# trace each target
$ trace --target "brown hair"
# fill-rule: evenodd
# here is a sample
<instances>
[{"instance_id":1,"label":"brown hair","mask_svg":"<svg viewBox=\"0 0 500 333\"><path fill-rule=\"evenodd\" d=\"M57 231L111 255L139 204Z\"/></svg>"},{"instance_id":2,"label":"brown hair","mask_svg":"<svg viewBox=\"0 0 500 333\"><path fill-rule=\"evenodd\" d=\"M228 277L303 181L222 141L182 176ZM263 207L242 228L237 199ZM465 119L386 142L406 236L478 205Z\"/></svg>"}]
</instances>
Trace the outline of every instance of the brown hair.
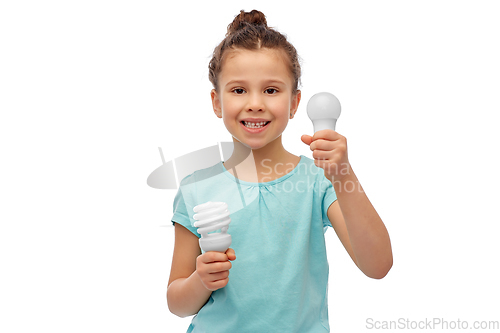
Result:
<instances>
[{"instance_id":1,"label":"brown hair","mask_svg":"<svg viewBox=\"0 0 500 333\"><path fill-rule=\"evenodd\" d=\"M288 64L294 81L292 89L293 94L297 94L301 73L301 69L297 52L294 46L286 40L286 36L275 30L268 27L265 15L262 12L255 10L248 12L241 10L239 15L235 17L232 23L228 25L226 36L214 50L212 59L209 64L209 78L215 90L218 91L218 77L222 69L224 51L238 48L252 50L257 50L261 48L280 49L288 56L289 62Z\"/></svg>"}]
</instances>

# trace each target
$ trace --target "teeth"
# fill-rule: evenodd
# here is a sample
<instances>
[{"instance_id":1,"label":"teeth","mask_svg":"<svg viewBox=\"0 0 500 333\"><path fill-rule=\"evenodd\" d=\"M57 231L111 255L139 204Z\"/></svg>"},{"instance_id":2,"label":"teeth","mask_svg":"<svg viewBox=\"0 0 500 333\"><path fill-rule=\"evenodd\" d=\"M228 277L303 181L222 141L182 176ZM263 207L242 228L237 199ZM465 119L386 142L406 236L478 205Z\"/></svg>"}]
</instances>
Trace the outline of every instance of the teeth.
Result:
<instances>
[{"instance_id":1,"label":"teeth","mask_svg":"<svg viewBox=\"0 0 500 333\"><path fill-rule=\"evenodd\" d=\"M244 121L243 121L245 126L251 128L260 128L264 126L267 122L268 121L266 121L255 123Z\"/></svg>"}]
</instances>

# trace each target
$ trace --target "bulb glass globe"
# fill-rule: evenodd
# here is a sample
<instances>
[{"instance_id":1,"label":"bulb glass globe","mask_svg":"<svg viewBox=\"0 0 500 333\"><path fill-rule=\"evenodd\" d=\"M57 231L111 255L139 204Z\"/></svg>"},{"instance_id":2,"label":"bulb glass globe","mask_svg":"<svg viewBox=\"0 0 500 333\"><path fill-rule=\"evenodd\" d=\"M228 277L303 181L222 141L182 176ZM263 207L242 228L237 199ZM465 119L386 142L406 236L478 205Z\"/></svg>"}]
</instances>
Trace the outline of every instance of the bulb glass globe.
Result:
<instances>
[{"instance_id":1,"label":"bulb glass globe","mask_svg":"<svg viewBox=\"0 0 500 333\"><path fill-rule=\"evenodd\" d=\"M333 94L326 92L321 92L312 96L308 102L307 107L307 113L309 117L313 123L314 131L315 132L325 129L330 129L335 130L336 122L340 115L341 111L341 106L339 101Z\"/></svg>"}]
</instances>

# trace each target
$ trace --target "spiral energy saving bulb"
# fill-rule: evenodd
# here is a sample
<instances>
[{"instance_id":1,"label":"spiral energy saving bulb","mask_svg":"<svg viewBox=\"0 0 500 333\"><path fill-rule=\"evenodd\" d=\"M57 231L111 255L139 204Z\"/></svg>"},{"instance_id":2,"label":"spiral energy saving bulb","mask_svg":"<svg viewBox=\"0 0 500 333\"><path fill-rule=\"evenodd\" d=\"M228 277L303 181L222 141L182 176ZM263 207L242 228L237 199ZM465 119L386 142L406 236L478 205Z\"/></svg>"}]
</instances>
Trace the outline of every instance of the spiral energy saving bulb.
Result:
<instances>
[{"instance_id":1,"label":"spiral energy saving bulb","mask_svg":"<svg viewBox=\"0 0 500 333\"><path fill-rule=\"evenodd\" d=\"M210 201L196 206L192 209L196 213L193 217L196 221L194 225L201 236L199 243L202 250L206 252L209 251L214 251L225 252L231 244L231 235L227 234L228 226L231 221L227 203L221 202L212 202ZM215 233L207 234L210 232L218 230L221 229L221 233Z\"/></svg>"},{"instance_id":2,"label":"spiral energy saving bulb","mask_svg":"<svg viewBox=\"0 0 500 333\"><path fill-rule=\"evenodd\" d=\"M333 94L326 92L321 92L312 96L308 102L307 107L307 113L309 117L313 123L314 131L315 132L325 129L330 129L335 130L336 122L340 115L341 111L341 106L339 101Z\"/></svg>"}]
</instances>

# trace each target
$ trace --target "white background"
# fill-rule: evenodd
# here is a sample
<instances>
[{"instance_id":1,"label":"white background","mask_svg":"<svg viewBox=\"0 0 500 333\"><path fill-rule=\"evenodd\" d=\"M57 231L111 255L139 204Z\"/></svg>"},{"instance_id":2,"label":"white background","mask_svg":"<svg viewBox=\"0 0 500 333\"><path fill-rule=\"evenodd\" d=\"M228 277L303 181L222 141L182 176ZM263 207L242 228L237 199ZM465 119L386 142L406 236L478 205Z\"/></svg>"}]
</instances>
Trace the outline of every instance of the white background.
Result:
<instances>
[{"instance_id":1,"label":"white background","mask_svg":"<svg viewBox=\"0 0 500 333\"><path fill-rule=\"evenodd\" d=\"M344 109L336 130L347 138L351 165L390 232L395 264L384 280L371 280L355 267L331 229L326 233L330 266L329 309L332 332L367 332L366 318L379 321L406 318L413 321L438 318L449 321L499 320L500 274L498 268L500 220L497 207L500 163L498 158L500 98L500 24L497 1L308 1L295 5L290 2L250 1L185 2L100 0L96 1L4 1L0 6L1 209L0 214L0 332L35 332L43 328L55 332L185 332L192 318L179 318L169 313L165 296L172 254L174 230L170 225L174 190L156 190L146 186L147 175L161 164L158 147L162 147L167 161L186 153L232 139L211 109L207 66L213 50L240 9L259 9L267 15L269 25L288 35L303 59L302 104L282 136L285 148L296 155L312 155L299 136L313 132L305 107L312 94L325 90L337 95Z\"/></svg>"}]
</instances>

